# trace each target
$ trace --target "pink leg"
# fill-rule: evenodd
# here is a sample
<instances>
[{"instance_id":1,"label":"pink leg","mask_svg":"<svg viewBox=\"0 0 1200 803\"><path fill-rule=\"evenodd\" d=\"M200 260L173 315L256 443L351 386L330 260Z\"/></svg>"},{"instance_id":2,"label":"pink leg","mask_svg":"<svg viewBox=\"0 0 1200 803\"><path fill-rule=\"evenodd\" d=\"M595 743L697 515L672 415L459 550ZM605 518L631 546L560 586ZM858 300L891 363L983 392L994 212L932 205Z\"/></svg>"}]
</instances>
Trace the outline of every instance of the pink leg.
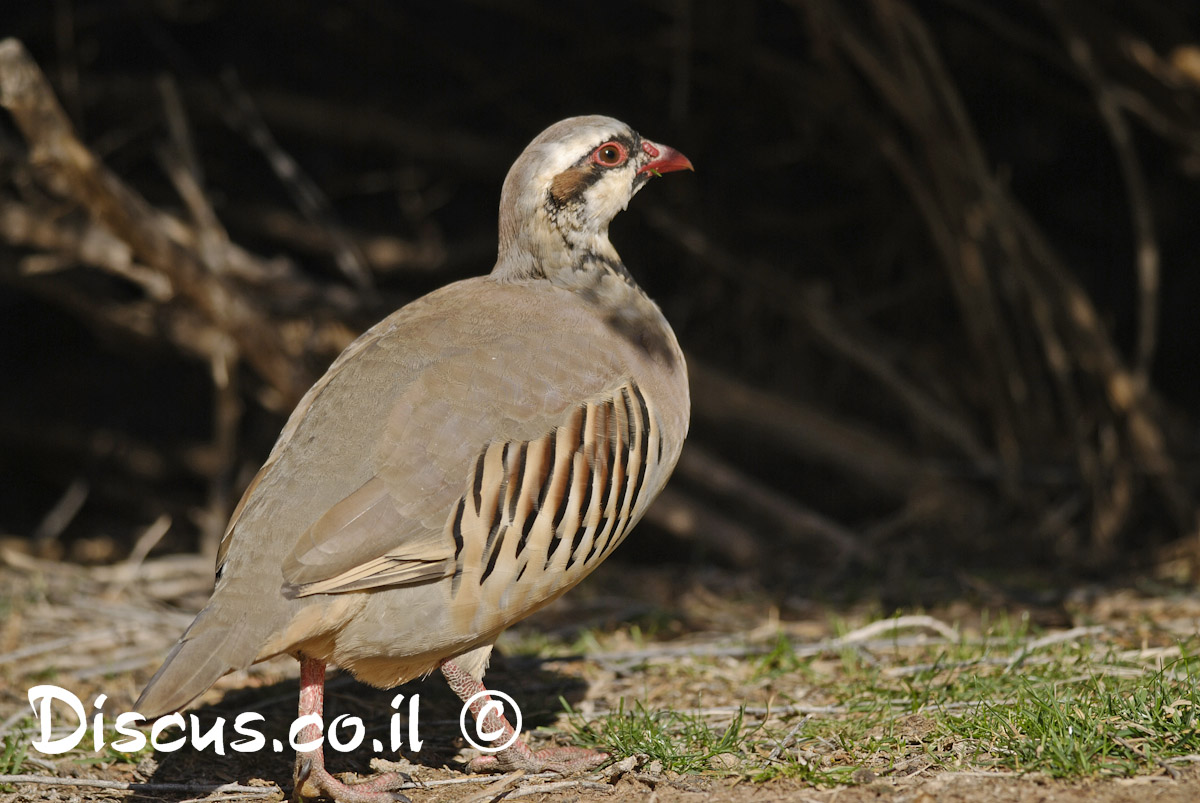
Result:
<instances>
[{"instance_id":1,"label":"pink leg","mask_svg":"<svg viewBox=\"0 0 1200 803\"><path fill-rule=\"evenodd\" d=\"M325 768L322 746L311 752L297 752L294 776L293 800L300 801L310 798L324 797L340 803L410 803L409 798L392 790L408 781L405 776L395 773L380 774L365 782L348 785L334 778ZM323 695L325 670L326 666L324 661L302 657L298 716L315 715L323 719ZM315 723L302 728L298 742L310 742L320 737L320 729Z\"/></svg>"},{"instance_id":2,"label":"pink leg","mask_svg":"<svg viewBox=\"0 0 1200 803\"><path fill-rule=\"evenodd\" d=\"M551 748L535 752L530 749L523 739L518 738L508 747L492 755L479 756L469 763L468 769L472 771L496 770L507 771L521 769L531 772L553 771L565 774L593 769L610 758L607 753L576 747ZM452 661L445 661L440 668L450 687L464 703L477 693L487 690L484 685ZM492 732L499 730L503 733L498 741L503 743L513 735L513 728L493 707L488 710L481 730ZM483 708L490 699L484 696L472 703L469 710L478 719Z\"/></svg>"}]
</instances>

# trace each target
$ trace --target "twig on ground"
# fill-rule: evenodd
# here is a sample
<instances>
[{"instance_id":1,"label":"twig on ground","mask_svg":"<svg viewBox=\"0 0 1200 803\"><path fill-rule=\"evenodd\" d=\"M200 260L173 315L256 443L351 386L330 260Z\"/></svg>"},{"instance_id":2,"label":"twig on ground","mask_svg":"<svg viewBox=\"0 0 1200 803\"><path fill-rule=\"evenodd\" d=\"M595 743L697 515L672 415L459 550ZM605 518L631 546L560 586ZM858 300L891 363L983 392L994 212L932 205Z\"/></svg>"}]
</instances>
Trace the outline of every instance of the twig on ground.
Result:
<instances>
[{"instance_id":1,"label":"twig on ground","mask_svg":"<svg viewBox=\"0 0 1200 803\"><path fill-rule=\"evenodd\" d=\"M84 504L89 494L89 483L82 478L76 478L68 486L53 507L47 512L33 532L32 539L35 544L44 544L58 538L74 519Z\"/></svg>"},{"instance_id":2,"label":"twig on ground","mask_svg":"<svg viewBox=\"0 0 1200 803\"><path fill-rule=\"evenodd\" d=\"M525 771L519 770L504 775L486 787L473 793L462 800L461 803L483 803L483 801L495 800L499 797L511 797L512 793L502 794L526 775Z\"/></svg>"},{"instance_id":3,"label":"twig on ground","mask_svg":"<svg viewBox=\"0 0 1200 803\"><path fill-rule=\"evenodd\" d=\"M1087 627L1078 627L1059 633L1053 633L1035 640L1026 645L1008 661L1008 671L1018 668L1032 652L1044 647L1065 642L1081 640L1091 637L1100 635L1106 632L1107 628L1103 626L1098 625Z\"/></svg>"},{"instance_id":4,"label":"twig on ground","mask_svg":"<svg viewBox=\"0 0 1200 803\"><path fill-rule=\"evenodd\" d=\"M794 743L797 733L810 719L812 715L804 715L791 729L784 738L776 741L776 745L768 756L767 761L774 761L786 750Z\"/></svg>"},{"instance_id":5,"label":"twig on ground","mask_svg":"<svg viewBox=\"0 0 1200 803\"><path fill-rule=\"evenodd\" d=\"M1143 749L1117 734L1109 733L1109 737L1115 742L1143 760L1147 762L1152 762L1164 770L1171 779L1176 780L1181 777L1179 770L1172 766L1168 762L1156 757L1148 756Z\"/></svg>"},{"instance_id":6,"label":"twig on ground","mask_svg":"<svg viewBox=\"0 0 1200 803\"><path fill-rule=\"evenodd\" d=\"M218 784L190 783L142 783L83 778L67 778L39 775L8 774L0 776L0 784L28 784L46 786L65 786L145 793L188 793L235 794L253 797L271 797L281 793L279 786L251 786L234 783Z\"/></svg>"},{"instance_id":7,"label":"twig on ground","mask_svg":"<svg viewBox=\"0 0 1200 803\"><path fill-rule=\"evenodd\" d=\"M881 633L892 632L905 629L922 628L932 629L945 639L952 642L958 640L959 634L955 629L934 617L925 615L904 615L878 621L856 629L835 640L844 644L850 644L869 640L877 636Z\"/></svg>"},{"instance_id":8,"label":"twig on ground","mask_svg":"<svg viewBox=\"0 0 1200 803\"><path fill-rule=\"evenodd\" d=\"M115 594L122 592L130 582L139 576L142 567L149 554L171 528L172 520L170 516L164 513L148 526L138 538L128 558L114 567L114 586L111 591Z\"/></svg>"},{"instance_id":9,"label":"twig on ground","mask_svg":"<svg viewBox=\"0 0 1200 803\"><path fill-rule=\"evenodd\" d=\"M72 635L50 641L32 645L4 654L0 656L0 665L27 660L34 657L71 648L76 648L93 643L110 644L130 630L128 626L122 625L94 631L89 633Z\"/></svg>"},{"instance_id":10,"label":"twig on ground","mask_svg":"<svg viewBox=\"0 0 1200 803\"><path fill-rule=\"evenodd\" d=\"M546 794L558 792L570 789L580 789L608 794L615 791L611 785L582 779L568 779L557 781L552 781L541 784L530 784L522 786L510 794L504 796L505 800L529 796L537 794Z\"/></svg>"}]
</instances>

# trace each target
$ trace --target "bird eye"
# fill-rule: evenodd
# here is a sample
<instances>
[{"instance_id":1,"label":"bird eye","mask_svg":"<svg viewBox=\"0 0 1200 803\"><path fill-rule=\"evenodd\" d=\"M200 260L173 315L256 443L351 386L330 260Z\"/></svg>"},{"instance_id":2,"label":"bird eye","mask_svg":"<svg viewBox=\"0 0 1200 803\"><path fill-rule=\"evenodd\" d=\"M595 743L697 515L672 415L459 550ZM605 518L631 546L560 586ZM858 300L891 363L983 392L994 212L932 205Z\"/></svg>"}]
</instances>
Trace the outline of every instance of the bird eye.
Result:
<instances>
[{"instance_id":1,"label":"bird eye","mask_svg":"<svg viewBox=\"0 0 1200 803\"><path fill-rule=\"evenodd\" d=\"M592 161L604 167L615 167L625 162L627 158L627 153L625 148L618 142L608 142L598 147L592 154Z\"/></svg>"}]
</instances>

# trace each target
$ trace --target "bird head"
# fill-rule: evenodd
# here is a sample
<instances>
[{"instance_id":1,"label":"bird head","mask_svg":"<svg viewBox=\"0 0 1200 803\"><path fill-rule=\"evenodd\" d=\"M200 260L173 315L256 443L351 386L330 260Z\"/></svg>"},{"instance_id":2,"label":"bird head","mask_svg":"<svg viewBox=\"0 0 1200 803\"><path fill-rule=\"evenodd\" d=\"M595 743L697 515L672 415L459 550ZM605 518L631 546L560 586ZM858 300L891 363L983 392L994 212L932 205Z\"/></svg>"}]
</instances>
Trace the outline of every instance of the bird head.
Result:
<instances>
[{"instance_id":1,"label":"bird head","mask_svg":"<svg viewBox=\"0 0 1200 803\"><path fill-rule=\"evenodd\" d=\"M608 239L609 222L652 177L693 167L690 161L675 149L643 138L626 124L605 116L585 116L565 119L546 129L528 145L507 174L501 196L499 258L493 274L508 279L543 277L553 280L586 267L589 260L617 267L621 261Z\"/></svg>"}]
</instances>

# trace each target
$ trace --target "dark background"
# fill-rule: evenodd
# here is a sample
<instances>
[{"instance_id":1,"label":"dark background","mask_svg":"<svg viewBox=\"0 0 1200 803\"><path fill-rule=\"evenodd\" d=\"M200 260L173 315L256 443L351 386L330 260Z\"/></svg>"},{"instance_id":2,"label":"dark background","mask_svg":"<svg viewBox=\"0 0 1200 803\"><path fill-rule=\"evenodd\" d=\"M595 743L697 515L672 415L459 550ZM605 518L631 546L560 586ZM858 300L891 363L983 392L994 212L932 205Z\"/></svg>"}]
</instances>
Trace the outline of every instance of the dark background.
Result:
<instances>
[{"instance_id":1,"label":"dark background","mask_svg":"<svg viewBox=\"0 0 1200 803\"><path fill-rule=\"evenodd\" d=\"M883 1L561 3L173 2L60 1L9 5L3 31L22 40L51 82L81 139L123 181L194 231L199 227L164 170L164 149L178 148L163 92L180 97L198 182L232 242L286 270L273 280L230 282L289 342L307 383L355 333L430 288L491 269L500 181L523 145L549 123L574 114L607 113L688 154L697 172L654 182L613 225L612 238L628 266L670 318L693 366L695 415L688 449L667 497L614 560L729 568L764 586L919 603L982 588L1060 590L1084 579L1191 581L1196 524L1200 237L1200 8L1194 2ZM179 334L179 320L213 331L183 291L152 299L141 285L97 267L61 236L40 242L9 222L0 257L0 531L21 548L83 562L123 559L147 524L167 512L173 524L155 553L207 548L283 424L290 396L242 359L221 408L204 345ZM95 211L30 164L27 143L10 117L0 113L0 214L20 206L59 232L89 223ZM319 191L316 211L306 211L267 156L287 153ZM1139 241L1157 255L1162 286L1138 281L1136 212L1148 223ZM338 270L337 253L361 255L370 283ZM1146 302L1158 310L1153 348L1140 347ZM276 143L264 152L254 137L266 130Z\"/></svg>"}]
</instances>

